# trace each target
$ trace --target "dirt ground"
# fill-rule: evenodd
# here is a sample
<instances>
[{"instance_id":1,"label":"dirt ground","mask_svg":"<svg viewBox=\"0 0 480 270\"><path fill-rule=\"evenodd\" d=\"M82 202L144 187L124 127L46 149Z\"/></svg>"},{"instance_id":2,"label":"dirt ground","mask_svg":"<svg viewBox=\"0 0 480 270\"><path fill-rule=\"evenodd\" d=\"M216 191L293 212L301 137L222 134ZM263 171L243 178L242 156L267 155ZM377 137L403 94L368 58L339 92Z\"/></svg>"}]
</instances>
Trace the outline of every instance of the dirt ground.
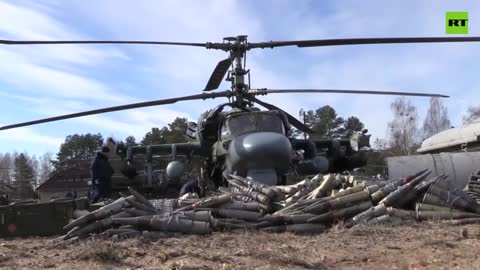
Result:
<instances>
[{"instance_id":1,"label":"dirt ground","mask_svg":"<svg viewBox=\"0 0 480 270\"><path fill-rule=\"evenodd\" d=\"M0 268L5 269L36 269L47 268L70 269L294 269L480 269L480 225L456 226L428 223L423 223L419 225L391 227L385 226L351 229L333 228L329 232L313 236L299 236L288 233L276 234L253 232L240 232L218 233L208 236L188 236L164 239L154 242L136 239L113 242L104 240L88 241L74 244L54 243L51 238L0 239Z\"/></svg>"}]
</instances>

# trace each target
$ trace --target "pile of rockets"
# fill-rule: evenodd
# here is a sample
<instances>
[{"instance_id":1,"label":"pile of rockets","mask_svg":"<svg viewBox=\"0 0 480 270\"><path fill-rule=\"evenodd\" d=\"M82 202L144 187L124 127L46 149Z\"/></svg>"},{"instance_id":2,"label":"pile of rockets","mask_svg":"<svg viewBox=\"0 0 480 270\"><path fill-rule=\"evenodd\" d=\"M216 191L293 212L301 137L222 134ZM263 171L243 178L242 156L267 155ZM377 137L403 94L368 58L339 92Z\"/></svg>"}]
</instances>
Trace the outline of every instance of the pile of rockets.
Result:
<instances>
[{"instance_id":1,"label":"pile of rockets","mask_svg":"<svg viewBox=\"0 0 480 270\"><path fill-rule=\"evenodd\" d=\"M192 234L203 235L218 231L241 230L258 230L268 232L289 232L303 234L322 233L338 223L347 228L375 224L400 224L428 220L433 220L453 224L465 224L480 223L480 205L475 193L459 189L449 179L447 175L429 177L430 171L424 170L402 179L388 180L340 174L317 175L292 185L282 186L268 186L254 180L230 174L229 188L221 188L215 193L203 199L188 195L177 199L148 200L134 189L129 188L130 195L126 195L94 211L78 210L74 213L74 219L64 227L66 234L58 239L64 241L74 241L91 237L113 239L123 239L140 236L152 240L179 234ZM468 186L480 188L480 182L475 183L471 180Z\"/></svg>"}]
</instances>

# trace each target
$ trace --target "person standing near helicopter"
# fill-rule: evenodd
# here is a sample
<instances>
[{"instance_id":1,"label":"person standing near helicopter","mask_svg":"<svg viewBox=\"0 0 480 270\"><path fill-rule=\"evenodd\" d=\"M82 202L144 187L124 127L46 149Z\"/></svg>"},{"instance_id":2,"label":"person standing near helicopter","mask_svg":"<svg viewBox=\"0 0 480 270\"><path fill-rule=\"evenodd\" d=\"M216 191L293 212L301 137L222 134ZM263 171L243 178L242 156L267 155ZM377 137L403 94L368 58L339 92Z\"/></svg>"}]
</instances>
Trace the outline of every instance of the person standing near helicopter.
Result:
<instances>
[{"instance_id":1,"label":"person standing near helicopter","mask_svg":"<svg viewBox=\"0 0 480 270\"><path fill-rule=\"evenodd\" d=\"M110 147L104 146L97 154L95 158L92 162L90 169L92 179L92 183L95 188L96 192L93 198L91 203L96 203L102 198L109 198L111 193L111 178L114 173L114 171L109 161L108 156L109 151L110 153Z\"/></svg>"}]
</instances>

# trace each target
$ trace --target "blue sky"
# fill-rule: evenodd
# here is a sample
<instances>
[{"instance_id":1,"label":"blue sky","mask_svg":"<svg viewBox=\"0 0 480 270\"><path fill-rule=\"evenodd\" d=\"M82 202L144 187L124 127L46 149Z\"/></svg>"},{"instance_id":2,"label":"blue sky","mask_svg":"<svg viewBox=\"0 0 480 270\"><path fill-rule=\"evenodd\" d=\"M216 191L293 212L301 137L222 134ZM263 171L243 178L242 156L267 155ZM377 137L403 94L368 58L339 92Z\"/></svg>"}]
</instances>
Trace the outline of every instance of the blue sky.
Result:
<instances>
[{"instance_id":1,"label":"blue sky","mask_svg":"<svg viewBox=\"0 0 480 270\"><path fill-rule=\"evenodd\" d=\"M0 39L108 39L132 39L204 42L221 42L222 37L248 33L249 41L365 37L445 36L445 11L469 11L470 36L480 36L480 2L471 0L457 1L380 1L312 1L302 0L240 1L230 0L120 1L114 0L84 1L79 0L65 1L0 1ZM78 111L147 100L199 93L204 87L216 63L225 57L225 53L200 48L110 45L59 45L55 46L0 46L0 125L9 124ZM451 99L445 99L452 123L459 126L468 106L478 105L479 89L478 71L480 67L478 43L464 44L452 44L365 45L300 49L296 47L252 51L248 56L248 66L252 71L252 86L274 88L331 88L437 92L451 95ZM0 132L0 152L21 151L38 154L48 151L56 152L67 134L97 132L120 139L132 134L139 140L151 127L164 125L179 116L195 120L199 114L223 100L210 100L202 102L194 101L158 107L92 116ZM392 118L389 106L394 97L309 94L279 94L263 97L265 101L273 102L297 117L300 108L313 109L328 104L334 107L341 116L357 115L375 137L386 138L387 122ZM428 98L410 98L419 110L421 126L427 109ZM220 89L229 88L225 81Z\"/></svg>"}]
</instances>

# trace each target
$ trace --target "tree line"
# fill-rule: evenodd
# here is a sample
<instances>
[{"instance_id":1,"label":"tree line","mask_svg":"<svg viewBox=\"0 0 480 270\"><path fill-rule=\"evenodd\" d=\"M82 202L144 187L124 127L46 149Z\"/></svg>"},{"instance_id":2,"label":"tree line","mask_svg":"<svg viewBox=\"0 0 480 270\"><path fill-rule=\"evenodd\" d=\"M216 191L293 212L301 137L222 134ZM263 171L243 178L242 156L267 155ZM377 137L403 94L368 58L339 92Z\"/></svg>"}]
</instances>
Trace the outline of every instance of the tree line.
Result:
<instances>
[{"instance_id":1,"label":"tree line","mask_svg":"<svg viewBox=\"0 0 480 270\"><path fill-rule=\"evenodd\" d=\"M53 154L51 153L46 153L40 156L30 155L27 153L19 153L16 152L12 153L0 153L0 189L5 192L9 191L9 188L4 185L6 184L16 189L13 193L15 197L22 198L31 198L34 194L34 190L40 183L48 178L53 170L52 158Z\"/></svg>"},{"instance_id":2,"label":"tree line","mask_svg":"<svg viewBox=\"0 0 480 270\"><path fill-rule=\"evenodd\" d=\"M393 116L392 120L388 124L388 137L385 139L378 139L375 143L376 148L381 149L388 149L396 155L408 155L415 154L416 150L420 147L422 141L442 131L453 127L449 117L447 109L439 97L431 97L427 113L422 124L419 128L419 117L417 107L413 105L409 99L402 97L394 100L390 105ZM470 107L463 119L463 124L466 125L480 120L480 106L478 107Z\"/></svg>"},{"instance_id":3,"label":"tree line","mask_svg":"<svg viewBox=\"0 0 480 270\"><path fill-rule=\"evenodd\" d=\"M417 107L412 104L410 100L404 97L394 99L390 106L392 117L387 126L387 138L377 138L373 143L374 148L380 150L388 150L395 155L410 155L415 153L423 140L442 131L453 127L449 118L448 110L439 97L435 97L431 98L426 116L423 120L423 124L419 127L420 120ZM309 136L311 138L348 138L355 132L361 131L365 126L358 117L352 116L345 118L338 116L334 108L327 105L314 110L310 110L306 111L302 108L299 112L300 117L304 120L305 124L311 128L315 133ZM473 122L480 121L480 106L469 107L466 114L463 118L463 124L468 124ZM295 135L300 137L301 133L297 131Z\"/></svg>"},{"instance_id":4,"label":"tree line","mask_svg":"<svg viewBox=\"0 0 480 270\"><path fill-rule=\"evenodd\" d=\"M38 185L40 179L47 179L53 170L53 154L49 152L40 156L30 155L27 153L20 153L16 152L10 153L0 153L0 183L10 183L16 180L31 180L33 185Z\"/></svg>"},{"instance_id":5,"label":"tree line","mask_svg":"<svg viewBox=\"0 0 480 270\"><path fill-rule=\"evenodd\" d=\"M66 136L65 140L60 146L59 151L55 154L49 152L40 156L30 155L27 153L0 153L0 183L8 184L17 183L29 183L30 186L36 187L48 179L51 175L68 167L80 160L90 160L94 158L97 152L104 143L106 138L100 133L89 133L85 134L75 134ZM124 141L126 146L184 142L186 141L185 131L187 127L187 118L176 118L173 122L162 128L155 127L145 134L142 140L138 144L134 136L127 136Z\"/></svg>"},{"instance_id":6,"label":"tree line","mask_svg":"<svg viewBox=\"0 0 480 270\"><path fill-rule=\"evenodd\" d=\"M327 105L314 110L310 110L306 111L302 108L299 112L300 117L302 117L304 122L314 133L309 137L315 139L320 138L349 138L354 133L360 131L364 128L364 124L356 116L351 116L346 119L337 115L335 109L328 105Z\"/></svg>"}]
</instances>

